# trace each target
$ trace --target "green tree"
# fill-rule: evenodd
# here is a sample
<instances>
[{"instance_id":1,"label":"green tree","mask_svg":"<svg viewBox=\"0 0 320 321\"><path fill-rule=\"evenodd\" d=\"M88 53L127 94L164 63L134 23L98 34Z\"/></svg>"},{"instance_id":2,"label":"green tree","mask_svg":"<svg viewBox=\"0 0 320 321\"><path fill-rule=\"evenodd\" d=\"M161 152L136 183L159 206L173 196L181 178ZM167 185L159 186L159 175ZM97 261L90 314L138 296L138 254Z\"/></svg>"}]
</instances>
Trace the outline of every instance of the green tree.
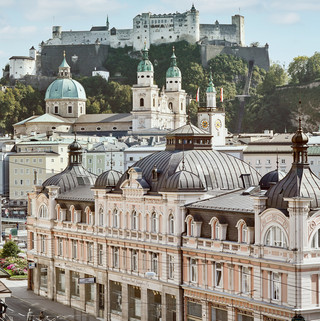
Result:
<instances>
[{"instance_id":1,"label":"green tree","mask_svg":"<svg viewBox=\"0 0 320 321\"><path fill-rule=\"evenodd\" d=\"M17 257L17 256L20 252L20 250L17 244L13 241L9 241L5 243L1 252L1 256L2 258L11 257Z\"/></svg>"},{"instance_id":2,"label":"green tree","mask_svg":"<svg viewBox=\"0 0 320 321\"><path fill-rule=\"evenodd\" d=\"M274 64L270 66L270 68L266 74L264 81L262 82L260 86L258 86L258 90L260 94L269 94L274 91L277 86L282 86L286 84L288 80L288 76L286 72L283 67L278 64Z\"/></svg>"},{"instance_id":3,"label":"green tree","mask_svg":"<svg viewBox=\"0 0 320 321\"><path fill-rule=\"evenodd\" d=\"M320 78L320 52L315 52L315 54L311 57L308 60L306 67L306 81L310 82Z\"/></svg>"},{"instance_id":4,"label":"green tree","mask_svg":"<svg viewBox=\"0 0 320 321\"><path fill-rule=\"evenodd\" d=\"M307 66L309 58L306 56L298 56L293 59L293 60L289 65L288 69L288 73L290 77L290 82L296 84L300 84L304 82L306 78L307 70Z\"/></svg>"}]
</instances>

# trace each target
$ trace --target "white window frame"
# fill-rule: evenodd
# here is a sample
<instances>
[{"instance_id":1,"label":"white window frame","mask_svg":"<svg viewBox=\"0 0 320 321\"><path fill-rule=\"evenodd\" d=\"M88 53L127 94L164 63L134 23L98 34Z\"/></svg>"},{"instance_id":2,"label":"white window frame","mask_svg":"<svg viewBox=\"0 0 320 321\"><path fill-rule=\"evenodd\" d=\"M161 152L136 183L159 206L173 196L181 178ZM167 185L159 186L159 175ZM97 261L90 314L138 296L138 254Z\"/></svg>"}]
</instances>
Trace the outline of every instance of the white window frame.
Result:
<instances>
[{"instance_id":1,"label":"white window frame","mask_svg":"<svg viewBox=\"0 0 320 321\"><path fill-rule=\"evenodd\" d=\"M270 279L271 283L270 290L271 291L270 296L271 299L276 301L280 301L281 297L281 273L275 272L270 272Z\"/></svg>"}]
</instances>

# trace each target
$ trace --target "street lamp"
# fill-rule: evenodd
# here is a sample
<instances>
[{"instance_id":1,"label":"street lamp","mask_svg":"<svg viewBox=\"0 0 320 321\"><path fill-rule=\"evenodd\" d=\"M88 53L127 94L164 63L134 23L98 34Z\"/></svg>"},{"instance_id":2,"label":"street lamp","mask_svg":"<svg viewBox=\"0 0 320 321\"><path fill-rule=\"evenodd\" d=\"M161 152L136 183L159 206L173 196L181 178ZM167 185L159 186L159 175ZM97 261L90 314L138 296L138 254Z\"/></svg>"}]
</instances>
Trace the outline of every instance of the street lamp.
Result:
<instances>
[{"instance_id":1,"label":"street lamp","mask_svg":"<svg viewBox=\"0 0 320 321\"><path fill-rule=\"evenodd\" d=\"M302 315L298 314L297 314L290 320L293 321L305 321L304 317Z\"/></svg>"}]
</instances>

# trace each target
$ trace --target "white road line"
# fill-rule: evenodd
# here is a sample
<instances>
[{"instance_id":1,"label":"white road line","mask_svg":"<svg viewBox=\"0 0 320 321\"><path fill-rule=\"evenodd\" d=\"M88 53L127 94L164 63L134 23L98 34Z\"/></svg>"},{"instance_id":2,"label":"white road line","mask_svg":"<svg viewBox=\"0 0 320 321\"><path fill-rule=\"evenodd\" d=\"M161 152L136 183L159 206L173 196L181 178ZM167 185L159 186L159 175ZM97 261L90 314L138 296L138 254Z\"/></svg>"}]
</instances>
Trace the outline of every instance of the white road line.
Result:
<instances>
[{"instance_id":1,"label":"white road line","mask_svg":"<svg viewBox=\"0 0 320 321\"><path fill-rule=\"evenodd\" d=\"M14 312L14 310L10 308L7 309L11 311Z\"/></svg>"},{"instance_id":2,"label":"white road line","mask_svg":"<svg viewBox=\"0 0 320 321\"><path fill-rule=\"evenodd\" d=\"M19 313L18 314L24 317L26 315Z\"/></svg>"}]
</instances>

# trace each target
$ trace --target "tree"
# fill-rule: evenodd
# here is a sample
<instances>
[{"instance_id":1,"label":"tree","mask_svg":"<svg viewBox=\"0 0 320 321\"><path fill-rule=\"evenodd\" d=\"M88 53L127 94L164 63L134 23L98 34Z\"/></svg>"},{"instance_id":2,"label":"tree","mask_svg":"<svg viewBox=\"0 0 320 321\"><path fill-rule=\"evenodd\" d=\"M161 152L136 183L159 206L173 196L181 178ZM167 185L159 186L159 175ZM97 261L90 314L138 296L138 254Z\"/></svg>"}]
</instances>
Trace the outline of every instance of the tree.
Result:
<instances>
[{"instance_id":1,"label":"tree","mask_svg":"<svg viewBox=\"0 0 320 321\"><path fill-rule=\"evenodd\" d=\"M315 52L315 54L311 57L308 60L306 67L306 81L310 82L314 81L319 78L320 78L320 52Z\"/></svg>"},{"instance_id":2,"label":"tree","mask_svg":"<svg viewBox=\"0 0 320 321\"><path fill-rule=\"evenodd\" d=\"M265 94L269 94L274 91L277 86L281 86L286 84L288 79L287 73L286 72L283 67L278 64L274 64L270 66L270 68L266 74L265 78L261 85L258 88L259 93L264 95Z\"/></svg>"},{"instance_id":3,"label":"tree","mask_svg":"<svg viewBox=\"0 0 320 321\"><path fill-rule=\"evenodd\" d=\"M2 250L1 255L2 258L11 257L17 257L18 253L20 253L20 250L17 244L13 241L9 241L5 243Z\"/></svg>"},{"instance_id":4,"label":"tree","mask_svg":"<svg viewBox=\"0 0 320 321\"><path fill-rule=\"evenodd\" d=\"M291 79L290 82L295 84L299 84L303 83L306 79L307 70L307 66L309 58L306 56L298 56L293 59L293 60L289 65L288 69L288 73Z\"/></svg>"}]
</instances>

